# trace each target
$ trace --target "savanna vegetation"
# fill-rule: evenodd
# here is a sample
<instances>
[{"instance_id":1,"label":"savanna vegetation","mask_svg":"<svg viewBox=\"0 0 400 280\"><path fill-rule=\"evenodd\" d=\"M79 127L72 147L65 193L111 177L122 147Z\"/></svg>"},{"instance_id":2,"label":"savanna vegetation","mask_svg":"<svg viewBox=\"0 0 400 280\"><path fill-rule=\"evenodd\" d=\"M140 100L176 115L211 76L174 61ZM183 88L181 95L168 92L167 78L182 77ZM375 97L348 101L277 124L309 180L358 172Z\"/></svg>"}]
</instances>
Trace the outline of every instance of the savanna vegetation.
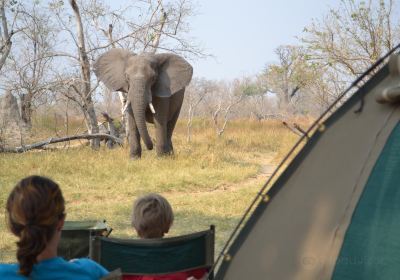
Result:
<instances>
[{"instance_id":1,"label":"savanna vegetation","mask_svg":"<svg viewBox=\"0 0 400 280\"><path fill-rule=\"evenodd\" d=\"M130 225L130 214L133 200L139 195L149 192L161 193L170 201L175 212L175 221L169 236L177 235L205 229L212 224L216 225L216 250L219 251L248 205L268 177L265 167L272 168L298 137L276 121L233 121L223 137L217 137L213 128L209 121L195 120L193 126L193 141L187 142L186 136L186 122L179 122L174 136L176 151L174 157L157 158L154 152L145 152L140 161L129 161L127 148L118 148L111 150L102 147L100 151L94 151L88 146L50 151L29 152L24 154L4 154L0 156L0 261L12 261L15 257L14 252L15 246L13 237L7 232L4 221L4 205L9 191L20 178L32 174L38 174L52 177L60 184L67 202L67 218L71 220L92 219L106 219L114 231L111 235L121 237L134 237L135 234Z\"/></svg>"}]
</instances>

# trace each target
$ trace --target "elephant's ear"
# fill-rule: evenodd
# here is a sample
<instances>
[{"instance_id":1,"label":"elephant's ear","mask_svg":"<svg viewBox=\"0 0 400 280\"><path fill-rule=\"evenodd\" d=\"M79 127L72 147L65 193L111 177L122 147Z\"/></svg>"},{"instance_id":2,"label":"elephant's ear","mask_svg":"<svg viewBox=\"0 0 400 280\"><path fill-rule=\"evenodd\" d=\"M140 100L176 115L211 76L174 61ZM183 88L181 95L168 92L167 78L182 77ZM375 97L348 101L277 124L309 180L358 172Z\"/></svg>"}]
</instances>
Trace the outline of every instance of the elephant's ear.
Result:
<instances>
[{"instance_id":1,"label":"elephant's ear","mask_svg":"<svg viewBox=\"0 0 400 280\"><path fill-rule=\"evenodd\" d=\"M110 90L116 91L120 90L125 91L128 89L128 84L125 73L126 64L130 57L135 56L135 53L122 49L115 49L110 50L103 54L95 61L94 66L94 71L98 79L104 83Z\"/></svg>"},{"instance_id":2,"label":"elephant's ear","mask_svg":"<svg viewBox=\"0 0 400 280\"><path fill-rule=\"evenodd\" d=\"M179 56L174 54L156 54L155 57L157 61L158 65L158 77L153 87L153 92L156 96L161 97L168 97L182 89L188 85L192 77L193 73L193 68L186 60Z\"/></svg>"}]
</instances>

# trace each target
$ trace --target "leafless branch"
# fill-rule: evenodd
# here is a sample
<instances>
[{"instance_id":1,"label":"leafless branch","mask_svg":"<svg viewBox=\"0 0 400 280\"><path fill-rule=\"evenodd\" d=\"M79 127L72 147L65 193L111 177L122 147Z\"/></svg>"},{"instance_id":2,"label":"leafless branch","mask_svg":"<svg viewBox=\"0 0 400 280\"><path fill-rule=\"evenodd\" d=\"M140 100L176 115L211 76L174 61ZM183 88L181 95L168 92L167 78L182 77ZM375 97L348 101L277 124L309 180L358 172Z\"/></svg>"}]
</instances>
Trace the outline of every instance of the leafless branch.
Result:
<instances>
[{"instance_id":1,"label":"leafless branch","mask_svg":"<svg viewBox=\"0 0 400 280\"><path fill-rule=\"evenodd\" d=\"M46 146L50 144L58 143L63 142L74 140L83 139L91 140L92 139L109 139L116 142L117 143L122 146L123 145L123 141L121 139L111 135L107 134L99 133L95 133L97 134L86 134L76 135L58 138L49 138L49 139L32 144L28 145L23 145L19 147L11 148L1 147L0 145L0 153L22 153L30 150L37 149L41 149Z\"/></svg>"}]
</instances>

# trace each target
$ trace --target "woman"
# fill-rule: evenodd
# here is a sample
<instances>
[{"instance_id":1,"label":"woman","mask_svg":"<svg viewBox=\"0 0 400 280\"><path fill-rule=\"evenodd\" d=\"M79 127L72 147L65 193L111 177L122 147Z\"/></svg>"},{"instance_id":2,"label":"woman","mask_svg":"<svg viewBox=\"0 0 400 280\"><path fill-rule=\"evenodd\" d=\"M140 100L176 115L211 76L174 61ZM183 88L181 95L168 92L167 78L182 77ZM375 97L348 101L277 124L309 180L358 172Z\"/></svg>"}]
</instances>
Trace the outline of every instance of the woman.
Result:
<instances>
[{"instance_id":1,"label":"woman","mask_svg":"<svg viewBox=\"0 0 400 280\"><path fill-rule=\"evenodd\" d=\"M6 211L8 226L11 232L18 237L17 246L17 256L18 264L0 264L0 279L7 279L11 280L18 279L99 279L108 274L108 271L96 263L88 259L78 259L72 262L68 262L57 256L57 249L61 236L61 232L65 218L65 210L64 199L61 191L58 185L48 178L37 176L33 176L22 179L14 188L9 195L6 205Z\"/></svg>"}]
</instances>

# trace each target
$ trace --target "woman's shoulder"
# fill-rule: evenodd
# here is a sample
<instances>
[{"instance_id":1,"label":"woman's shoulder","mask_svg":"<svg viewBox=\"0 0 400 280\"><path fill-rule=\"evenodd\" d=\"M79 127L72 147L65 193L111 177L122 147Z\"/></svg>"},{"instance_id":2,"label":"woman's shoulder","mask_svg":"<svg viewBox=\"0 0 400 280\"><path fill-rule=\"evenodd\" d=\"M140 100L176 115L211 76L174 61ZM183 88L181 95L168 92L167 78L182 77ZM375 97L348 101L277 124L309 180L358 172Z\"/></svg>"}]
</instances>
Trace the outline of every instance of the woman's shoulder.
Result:
<instances>
[{"instance_id":1,"label":"woman's shoulder","mask_svg":"<svg viewBox=\"0 0 400 280\"><path fill-rule=\"evenodd\" d=\"M28 279L18 274L17 273L19 267L17 264L0 264L0 279L4 279L17 280Z\"/></svg>"},{"instance_id":2,"label":"woman's shoulder","mask_svg":"<svg viewBox=\"0 0 400 280\"><path fill-rule=\"evenodd\" d=\"M34 279L98 279L110 273L104 268L95 262L87 258L77 259L70 261L66 261L61 258L53 258L41 262L35 265L32 273ZM17 274L19 267L17 264L0 264L0 279L15 280L26 280L27 278Z\"/></svg>"},{"instance_id":3,"label":"woman's shoulder","mask_svg":"<svg viewBox=\"0 0 400 280\"><path fill-rule=\"evenodd\" d=\"M108 274L108 271L101 266L95 262L89 259L84 258L80 259L75 259L71 261L67 261L63 259L58 257L58 258L51 259L43 261L36 265L34 269L34 276L38 279L98 279Z\"/></svg>"},{"instance_id":4,"label":"woman's shoulder","mask_svg":"<svg viewBox=\"0 0 400 280\"><path fill-rule=\"evenodd\" d=\"M73 259L67 262L68 263L71 265L75 266L90 267L96 267L100 266L99 264L92 260L88 258L80 258L76 259Z\"/></svg>"},{"instance_id":5,"label":"woman's shoulder","mask_svg":"<svg viewBox=\"0 0 400 280\"><path fill-rule=\"evenodd\" d=\"M16 264L0 264L0 272L12 271L16 271L18 269L18 265Z\"/></svg>"},{"instance_id":6,"label":"woman's shoulder","mask_svg":"<svg viewBox=\"0 0 400 280\"><path fill-rule=\"evenodd\" d=\"M80 258L78 259L74 259L68 262L71 266L73 266L77 268L80 268L95 274L101 276L101 277L107 275L109 272L103 267L94 261L90 259L86 258Z\"/></svg>"}]
</instances>

